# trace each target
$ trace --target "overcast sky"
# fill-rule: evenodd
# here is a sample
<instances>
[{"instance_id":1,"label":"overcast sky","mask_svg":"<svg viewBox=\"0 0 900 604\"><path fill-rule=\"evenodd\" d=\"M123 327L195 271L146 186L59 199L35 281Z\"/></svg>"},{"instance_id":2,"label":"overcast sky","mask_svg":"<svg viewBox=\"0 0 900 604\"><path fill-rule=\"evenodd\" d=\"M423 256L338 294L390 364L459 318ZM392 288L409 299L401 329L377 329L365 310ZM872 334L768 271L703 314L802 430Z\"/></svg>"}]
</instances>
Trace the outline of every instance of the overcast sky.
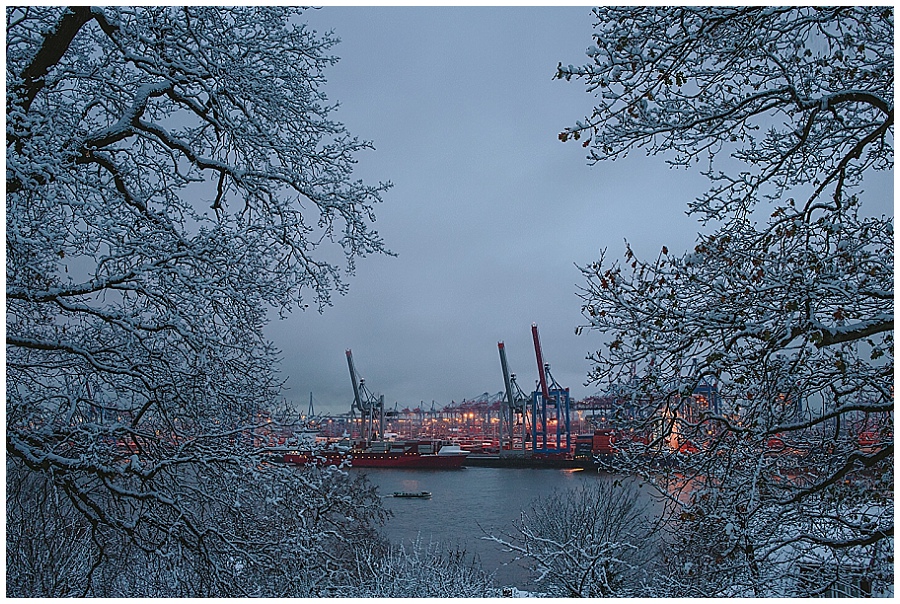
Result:
<instances>
[{"instance_id":1,"label":"overcast sky","mask_svg":"<svg viewBox=\"0 0 900 604\"><path fill-rule=\"evenodd\" d=\"M503 389L497 341L504 340L510 365L526 392L538 377L529 327L538 323L545 357L555 378L578 399L599 390L584 383L590 367L585 355L601 346L598 333L575 335L575 327L583 323L577 291L583 281L577 267L595 260L601 247L620 258L626 238L640 256L655 255L664 244L674 252L693 245L699 225L685 214L686 203L704 191L707 183L696 171L672 171L658 158L639 157L589 167L580 143L560 143L557 133L591 111L593 97L577 82L552 80L557 63L583 63L593 23L589 8L446 8L326 7L308 14L308 22L320 32L333 30L342 41L333 51L342 60L326 72L328 97L342 104L332 118L344 123L353 135L373 141L376 149L359 155L356 176L372 184L388 180L394 185L377 208L376 228L397 256L360 259L347 296L337 296L322 315L311 309L271 323L267 332L283 352L282 373L295 408L305 412L312 391L318 412L348 412L353 396L344 350L352 349L356 367L373 392L384 394L387 407L437 406Z\"/></svg>"}]
</instances>

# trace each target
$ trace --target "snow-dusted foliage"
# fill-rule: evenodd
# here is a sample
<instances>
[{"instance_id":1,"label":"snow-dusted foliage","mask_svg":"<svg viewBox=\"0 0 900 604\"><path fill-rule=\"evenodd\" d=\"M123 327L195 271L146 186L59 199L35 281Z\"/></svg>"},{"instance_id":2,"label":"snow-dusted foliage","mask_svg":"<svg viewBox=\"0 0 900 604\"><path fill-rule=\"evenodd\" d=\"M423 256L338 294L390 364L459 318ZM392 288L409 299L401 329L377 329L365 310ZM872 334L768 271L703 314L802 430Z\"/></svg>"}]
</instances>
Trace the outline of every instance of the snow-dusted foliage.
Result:
<instances>
[{"instance_id":1,"label":"snow-dusted foliage","mask_svg":"<svg viewBox=\"0 0 900 604\"><path fill-rule=\"evenodd\" d=\"M515 554L515 560L532 568L536 590L552 597L655 597L666 595L658 581L663 569L658 564L661 542L657 535L646 497L636 483L617 480L605 480L591 485L559 492L536 500L521 515L510 534L488 537L505 550Z\"/></svg>"},{"instance_id":2,"label":"snow-dusted foliage","mask_svg":"<svg viewBox=\"0 0 900 604\"><path fill-rule=\"evenodd\" d=\"M332 108L320 90L334 40L300 25L298 10L284 8L144 7L7 8L7 358L8 586L11 595L226 595L290 593L297 581L318 582L306 569L327 573L378 517L370 493L345 479L272 467L254 449L254 430L277 395L276 352L261 335L267 309L289 310L312 296L313 304L326 305L331 291L344 289L340 255L351 272L355 258L384 251L371 211L387 185L370 186L350 178L356 153L369 147L328 117ZM158 570L158 576L139 577L114 570L128 561Z\"/></svg>"},{"instance_id":3,"label":"snow-dusted foliage","mask_svg":"<svg viewBox=\"0 0 900 604\"><path fill-rule=\"evenodd\" d=\"M425 544L418 538L407 546L399 543L379 552L364 551L357 554L355 570L348 585L334 587L329 594L335 597L372 598L480 598L501 596L501 590L494 586L493 577L482 569L476 557L467 554L465 550L457 549L435 542Z\"/></svg>"},{"instance_id":4,"label":"snow-dusted foliage","mask_svg":"<svg viewBox=\"0 0 900 604\"><path fill-rule=\"evenodd\" d=\"M117 489L106 493L102 485L83 478L79 488L13 463L7 476L7 595L61 597L102 594L106 597L247 597L313 597L331 593L331 586L348 582L357 556L382 551L385 547L376 531L385 513L371 486L344 472L311 468L302 472L286 466L247 468L244 452L236 452L232 461L191 464L186 455L177 471L162 472L152 480L131 479L132 493L124 493L125 478L108 479ZM84 513L83 506L88 497L102 519ZM165 494L175 501L159 501Z\"/></svg>"},{"instance_id":5,"label":"snow-dusted foliage","mask_svg":"<svg viewBox=\"0 0 900 604\"><path fill-rule=\"evenodd\" d=\"M893 170L893 8L884 6L825 8L597 8L594 38L585 66L559 66L557 78L582 80L597 99L592 113L559 135L562 140L582 139L592 161L615 159L637 149L665 156L675 166L701 165L711 182L711 190L688 206L706 228L693 249L683 254L662 246L657 258L640 259L629 246L622 261L600 260L584 268L583 309L589 328L608 335L606 346L594 354L591 381L614 388L622 401L618 421L628 423L627 437L619 439L618 467L642 473L672 499L681 547L672 558L684 561L683 576L701 577L685 588L692 593L778 595L829 593L850 576L862 577L863 589L876 592L893 578L893 217L867 215L862 204L864 177L875 170Z\"/></svg>"}]
</instances>

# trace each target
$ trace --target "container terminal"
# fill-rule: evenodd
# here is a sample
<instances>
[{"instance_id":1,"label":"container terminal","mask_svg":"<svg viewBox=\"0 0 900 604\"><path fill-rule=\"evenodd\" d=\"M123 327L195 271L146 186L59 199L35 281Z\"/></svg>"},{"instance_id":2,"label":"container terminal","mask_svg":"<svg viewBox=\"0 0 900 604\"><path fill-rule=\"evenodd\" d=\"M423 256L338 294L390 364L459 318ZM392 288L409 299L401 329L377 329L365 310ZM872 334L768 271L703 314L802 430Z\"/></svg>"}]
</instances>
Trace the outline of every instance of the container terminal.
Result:
<instances>
[{"instance_id":1,"label":"container terminal","mask_svg":"<svg viewBox=\"0 0 900 604\"><path fill-rule=\"evenodd\" d=\"M345 352L351 380L353 400L349 413L334 415L316 415L311 392L308 412L292 423L272 422L257 443L293 464L315 463L356 467L398 467L455 468L467 466L516 467L590 467L597 455L608 455L614 453L615 431L609 422L615 409L616 399L610 396L592 396L579 401L572 401L568 389L557 382L544 359L537 324L531 324L538 376L535 391L526 394L519 385L516 374L509 370L504 342L497 343L504 391L442 406L407 408L385 408L383 395L375 395L357 371L351 349Z\"/></svg>"}]
</instances>

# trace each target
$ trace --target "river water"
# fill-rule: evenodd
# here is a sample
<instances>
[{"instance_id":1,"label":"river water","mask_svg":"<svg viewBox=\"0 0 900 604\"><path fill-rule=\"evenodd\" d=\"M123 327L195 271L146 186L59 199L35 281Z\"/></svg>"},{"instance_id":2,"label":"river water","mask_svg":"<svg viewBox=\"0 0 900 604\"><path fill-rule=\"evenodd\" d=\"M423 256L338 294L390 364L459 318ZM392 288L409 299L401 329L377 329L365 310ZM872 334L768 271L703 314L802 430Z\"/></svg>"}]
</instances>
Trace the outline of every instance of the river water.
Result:
<instances>
[{"instance_id":1,"label":"river water","mask_svg":"<svg viewBox=\"0 0 900 604\"><path fill-rule=\"evenodd\" d=\"M359 469L350 471L365 473L384 498L385 507L393 512L382 531L392 542L408 545L418 538L425 545L432 541L462 549L478 558L486 571L495 573L496 584L528 589L529 573L519 563L511 562L512 554L503 552L500 545L483 539L485 532L497 535L514 533L513 523L535 498L598 481L613 479L610 475L590 470L556 469L521 469L468 467L457 470ZM391 497L394 491L428 491L432 493L431 499Z\"/></svg>"}]
</instances>

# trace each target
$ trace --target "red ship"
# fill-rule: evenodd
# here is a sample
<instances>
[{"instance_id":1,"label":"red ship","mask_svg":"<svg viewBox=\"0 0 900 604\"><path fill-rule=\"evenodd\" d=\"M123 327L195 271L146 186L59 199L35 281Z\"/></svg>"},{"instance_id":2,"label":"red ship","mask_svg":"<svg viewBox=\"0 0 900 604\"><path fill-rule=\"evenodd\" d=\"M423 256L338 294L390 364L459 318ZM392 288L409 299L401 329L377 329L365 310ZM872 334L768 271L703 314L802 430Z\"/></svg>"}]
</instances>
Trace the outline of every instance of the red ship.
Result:
<instances>
[{"instance_id":1,"label":"red ship","mask_svg":"<svg viewBox=\"0 0 900 604\"><path fill-rule=\"evenodd\" d=\"M461 467L469 453L460 449L458 445L444 445L429 441L375 441L367 448L356 448L345 452L330 450L285 454L284 462L302 465L310 464L323 465L348 465L353 468L376 468L456 469Z\"/></svg>"}]
</instances>

